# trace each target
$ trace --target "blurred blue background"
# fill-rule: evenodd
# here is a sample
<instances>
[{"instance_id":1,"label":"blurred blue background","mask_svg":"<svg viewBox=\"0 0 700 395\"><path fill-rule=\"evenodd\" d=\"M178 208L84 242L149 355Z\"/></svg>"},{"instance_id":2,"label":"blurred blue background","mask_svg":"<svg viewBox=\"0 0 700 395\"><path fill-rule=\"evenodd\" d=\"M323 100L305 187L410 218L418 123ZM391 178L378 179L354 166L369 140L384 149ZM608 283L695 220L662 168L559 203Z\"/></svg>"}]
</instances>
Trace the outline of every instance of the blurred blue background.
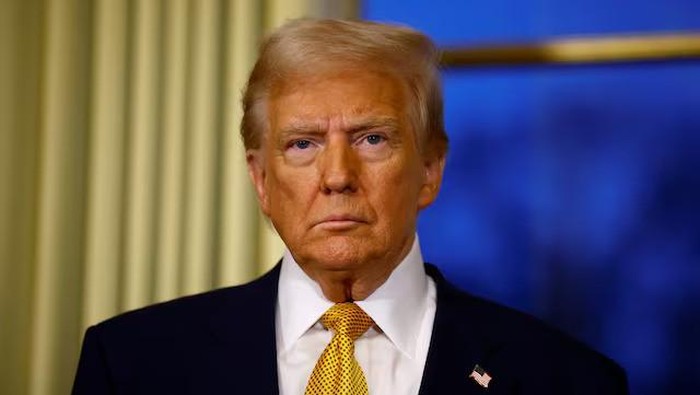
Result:
<instances>
[{"instance_id":1,"label":"blurred blue background","mask_svg":"<svg viewBox=\"0 0 700 395\"><path fill-rule=\"evenodd\" d=\"M424 212L418 227L426 259L437 264L453 282L475 293L531 313L581 339L618 361L628 372L632 394L700 394L700 60L588 66L539 66L512 68L452 68L444 71L446 122L451 141L444 186L437 203ZM700 30L700 0L642 1L609 0L531 1L505 0L473 1L364 0L363 15L367 19L405 23L430 35L441 47L541 41L559 37Z\"/></svg>"}]
</instances>

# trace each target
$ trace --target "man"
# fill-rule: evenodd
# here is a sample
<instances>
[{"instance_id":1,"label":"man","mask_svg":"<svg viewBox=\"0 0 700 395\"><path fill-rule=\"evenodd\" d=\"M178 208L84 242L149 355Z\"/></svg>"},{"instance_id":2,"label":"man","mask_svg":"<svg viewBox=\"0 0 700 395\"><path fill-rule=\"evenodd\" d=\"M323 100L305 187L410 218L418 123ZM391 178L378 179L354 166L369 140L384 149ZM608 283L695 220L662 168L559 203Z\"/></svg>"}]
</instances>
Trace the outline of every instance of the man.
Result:
<instances>
[{"instance_id":1,"label":"man","mask_svg":"<svg viewBox=\"0 0 700 395\"><path fill-rule=\"evenodd\" d=\"M433 202L439 190L447 151L436 51L430 39L410 29L363 22L301 20L288 23L265 40L245 93L242 129L249 171L261 206L288 248L280 264L267 275L246 285L219 290L131 312L88 329L73 394L279 394L627 394L624 372L612 361L530 317L461 292L448 284L434 267L423 263L415 231L418 212Z\"/></svg>"}]
</instances>

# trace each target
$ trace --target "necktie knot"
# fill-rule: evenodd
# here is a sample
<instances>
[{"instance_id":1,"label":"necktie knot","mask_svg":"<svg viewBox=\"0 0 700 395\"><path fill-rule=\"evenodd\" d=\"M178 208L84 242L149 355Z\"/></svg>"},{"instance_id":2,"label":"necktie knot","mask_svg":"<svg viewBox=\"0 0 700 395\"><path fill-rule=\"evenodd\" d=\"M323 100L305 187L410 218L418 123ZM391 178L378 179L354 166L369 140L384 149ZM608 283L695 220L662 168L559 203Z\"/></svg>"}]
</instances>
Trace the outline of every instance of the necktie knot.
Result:
<instances>
[{"instance_id":1,"label":"necktie knot","mask_svg":"<svg viewBox=\"0 0 700 395\"><path fill-rule=\"evenodd\" d=\"M331 341L320 356L307 384L305 395L368 395L367 383L361 368L354 355L354 341L364 333L374 322L361 308L354 303L338 303L327 310L321 318L322 324L335 332Z\"/></svg>"},{"instance_id":2,"label":"necktie knot","mask_svg":"<svg viewBox=\"0 0 700 395\"><path fill-rule=\"evenodd\" d=\"M327 310L321 318L322 324L327 328L334 330L336 334L348 336L354 341L374 325L374 322L357 304L350 302L336 304Z\"/></svg>"}]
</instances>

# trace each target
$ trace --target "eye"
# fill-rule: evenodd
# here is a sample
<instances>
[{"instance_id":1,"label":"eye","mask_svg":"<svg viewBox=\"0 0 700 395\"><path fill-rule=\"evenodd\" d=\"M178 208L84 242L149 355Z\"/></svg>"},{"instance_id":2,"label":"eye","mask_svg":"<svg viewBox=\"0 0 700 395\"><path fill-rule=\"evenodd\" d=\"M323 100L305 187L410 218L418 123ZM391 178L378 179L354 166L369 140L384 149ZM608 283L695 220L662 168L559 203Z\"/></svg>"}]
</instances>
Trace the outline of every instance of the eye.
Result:
<instances>
[{"instance_id":1,"label":"eye","mask_svg":"<svg viewBox=\"0 0 700 395\"><path fill-rule=\"evenodd\" d=\"M371 145L376 145L381 143L386 139L382 136L377 134L372 134L367 136L366 135L365 140Z\"/></svg>"},{"instance_id":2,"label":"eye","mask_svg":"<svg viewBox=\"0 0 700 395\"><path fill-rule=\"evenodd\" d=\"M298 149L302 150L306 149L310 147L311 143L309 140L297 140L292 143L292 147Z\"/></svg>"},{"instance_id":3,"label":"eye","mask_svg":"<svg viewBox=\"0 0 700 395\"><path fill-rule=\"evenodd\" d=\"M313 162L319 147L319 142L312 138L293 138L286 142L284 152L284 157L288 164L295 166L302 166Z\"/></svg>"}]
</instances>

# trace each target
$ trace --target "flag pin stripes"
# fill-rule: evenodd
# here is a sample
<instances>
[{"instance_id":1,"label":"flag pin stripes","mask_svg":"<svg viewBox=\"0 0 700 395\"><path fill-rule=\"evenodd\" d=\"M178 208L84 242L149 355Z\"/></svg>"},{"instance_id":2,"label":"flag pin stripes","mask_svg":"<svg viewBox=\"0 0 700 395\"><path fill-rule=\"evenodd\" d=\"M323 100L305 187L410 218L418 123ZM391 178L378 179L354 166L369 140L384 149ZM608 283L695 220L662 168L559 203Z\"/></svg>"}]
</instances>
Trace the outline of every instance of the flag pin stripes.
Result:
<instances>
[{"instance_id":1,"label":"flag pin stripes","mask_svg":"<svg viewBox=\"0 0 700 395\"><path fill-rule=\"evenodd\" d=\"M480 365L476 364L473 369L469 376L469 377L474 379L478 384L485 388L488 388L489 382L493 379Z\"/></svg>"}]
</instances>

